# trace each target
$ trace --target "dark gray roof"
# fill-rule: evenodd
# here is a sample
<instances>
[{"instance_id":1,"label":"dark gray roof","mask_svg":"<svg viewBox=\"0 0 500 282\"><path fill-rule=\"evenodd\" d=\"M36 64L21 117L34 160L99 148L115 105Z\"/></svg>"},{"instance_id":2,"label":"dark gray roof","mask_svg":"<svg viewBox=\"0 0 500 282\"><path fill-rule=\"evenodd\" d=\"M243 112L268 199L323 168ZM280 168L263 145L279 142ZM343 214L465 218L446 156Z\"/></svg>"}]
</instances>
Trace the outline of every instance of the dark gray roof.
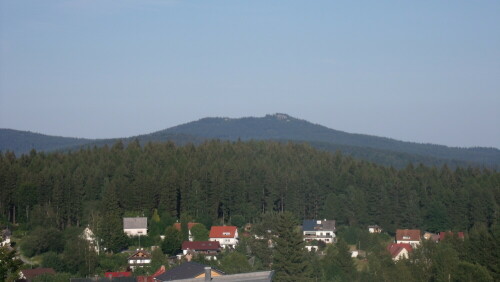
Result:
<instances>
[{"instance_id":1,"label":"dark gray roof","mask_svg":"<svg viewBox=\"0 0 500 282\"><path fill-rule=\"evenodd\" d=\"M335 224L336 224L335 220L318 220L312 219L314 220L303 220L303 231L313 231L322 230L331 231L335 231ZM318 224L318 222L319 221L322 223Z\"/></svg>"},{"instance_id":2,"label":"dark gray roof","mask_svg":"<svg viewBox=\"0 0 500 282\"><path fill-rule=\"evenodd\" d=\"M154 278L160 281L168 281L184 279L194 278L204 273L205 273L205 267L209 267L206 265L194 262L187 262L168 270L164 273ZM225 273L215 268L212 268L212 270L221 274Z\"/></svg>"},{"instance_id":3,"label":"dark gray roof","mask_svg":"<svg viewBox=\"0 0 500 282\"><path fill-rule=\"evenodd\" d=\"M147 217L124 217L123 220L124 229L147 229Z\"/></svg>"},{"instance_id":4,"label":"dark gray roof","mask_svg":"<svg viewBox=\"0 0 500 282\"><path fill-rule=\"evenodd\" d=\"M1 235L5 238L10 237L12 235L12 231L11 233L10 229L5 229L1 231Z\"/></svg>"},{"instance_id":5,"label":"dark gray roof","mask_svg":"<svg viewBox=\"0 0 500 282\"><path fill-rule=\"evenodd\" d=\"M212 277L211 281L224 281L259 282L271 282L274 275L274 271L258 271L260 272L240 273L242 274L225 275ZM173 280L180 282L189 282L204 281L203 278L197 278L195 279L189 279Z\"/></svg>"},{"instance_id":6,"label":"dark gray roof","mask_svg":"<svg viewBox=\"0 0 500 282\"><path fill-rule=\"evenodd\" d=\"M118 282L136 282L136 277L113 277L111 281L109 278L103 277L99 277L97 278L70 278L70 282L111 282L109 281Z\"/></svg>"}]
</instances>

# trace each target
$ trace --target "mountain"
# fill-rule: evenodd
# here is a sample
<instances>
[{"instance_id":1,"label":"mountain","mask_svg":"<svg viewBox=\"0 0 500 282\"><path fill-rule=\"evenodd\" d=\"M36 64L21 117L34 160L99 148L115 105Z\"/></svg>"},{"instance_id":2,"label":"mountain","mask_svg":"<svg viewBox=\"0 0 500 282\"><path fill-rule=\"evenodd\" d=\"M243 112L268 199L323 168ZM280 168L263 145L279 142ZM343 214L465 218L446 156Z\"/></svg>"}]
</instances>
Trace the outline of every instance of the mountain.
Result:
<instances>
[{"instance_id":1,"label":"mountain","mask_svg":"<svg viewBox=\"0 0 500 282\"><path fill-rule=\"evenodd\" d=\"M405 142L387 138L361 134L354 134L332 129L303 120L297 119L285 114L274 114L259 118L251 117L235 119L223 118L206 118L167 129L164 133L181 133L199 136L211 139L215 138L233 140L239 139L244 140L254 139L263 140L281 140L304 141L325 149L332 147L345 148L374 149L380 153L395 153L406 154L406 157L414 156L415 159L442 160L461 162L467 162L491 166L500 165L500 150L493 148L459 148L440 145Z\"/></svg>"},{"instance_id":2,"label":"mountain","mask_svg":"<svg viewBox=\"0 0 500 282\"><path fill-rule=\"evenodd\" d=\"M279 113L263 117L227 118L205 118L149 134L130 137L121 139L125 144L137 139L143 144L147 142L160 142L171 141L179 145L190 143L198 144L210 139L217 139L234 141L239 140L271 140L281 142L306 142L319 149L333 152L338 151L351 156L385 165L397 167L403 167L410 163L420 163L439 166L445 163L452 167L473 165L495 168L500 165L500 150L493 148L459 148L440 145L405 142L387 138L361 134L354 134L332 129L287 115ZM81 147L111 145L120 139L102 139L98 140L70 138L49 136L28 132L0 129L0 151L13 151L17 154L29 152L33 148L39 151L48 151L70 149L77 149Z\"/></svg>"},{"instance_id":3,"label":"mountain","mask_svg":"<svg viewBox=\"0 0 500 282\"><path fill-rule=\"evenodd\" d=\"M7 151L11 151L19 155L20 154L27 153L33 149L37 151L52 151L64 148L83 145L95 142L97 141L93 139L76 138L52 136L26 131L22 131L10 129L0 129L0 151L4 152Z\"/></svg>"}]
</instances>

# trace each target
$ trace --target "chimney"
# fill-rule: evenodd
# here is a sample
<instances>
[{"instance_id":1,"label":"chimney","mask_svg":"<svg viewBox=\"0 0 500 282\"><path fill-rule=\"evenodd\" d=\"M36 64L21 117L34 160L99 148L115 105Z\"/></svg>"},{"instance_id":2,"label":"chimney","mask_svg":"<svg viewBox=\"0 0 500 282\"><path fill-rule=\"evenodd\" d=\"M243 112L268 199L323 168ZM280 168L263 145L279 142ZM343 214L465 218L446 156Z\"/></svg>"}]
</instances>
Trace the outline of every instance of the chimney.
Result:
<instances>
[{"instance_id":1,"label":"chimney","mask_svg":"<svg viewBox=\"0 0 500 282\"><path fill-rule=\"evenodd\" d=\"M209 267L206 267L204 268L205 272L205 281L211 281L211 267L207 266Z\"/></svg>"}]
</instances>

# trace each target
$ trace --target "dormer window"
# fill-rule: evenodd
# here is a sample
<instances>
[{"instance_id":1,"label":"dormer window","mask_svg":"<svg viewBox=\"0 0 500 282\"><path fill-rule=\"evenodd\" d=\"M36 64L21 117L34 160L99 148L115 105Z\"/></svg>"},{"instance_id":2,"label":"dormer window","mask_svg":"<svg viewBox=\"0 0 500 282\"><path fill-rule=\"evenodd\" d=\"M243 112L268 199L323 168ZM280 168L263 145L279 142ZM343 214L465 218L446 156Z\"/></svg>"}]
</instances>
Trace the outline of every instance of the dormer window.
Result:
<instances>
[{"instance_id":1,"label":"dormer window","mask_svg":"<svg viewBox=\"0 0 500 282\"><path fill-rule=\"evenodd\" d=\"M230 234L230 232L223 232L224 237L225 236L229 236Z\"/></svg>"},{"instance_id":2,"label":"dormer window","mask_svg":"<svg viewBox=\"0 0 500 282\"><path fill-rule=\"evenodd\" d=\"M403 236L403 239L408 240L410 239L410 236Z\"/></svg>"}]
</instances>

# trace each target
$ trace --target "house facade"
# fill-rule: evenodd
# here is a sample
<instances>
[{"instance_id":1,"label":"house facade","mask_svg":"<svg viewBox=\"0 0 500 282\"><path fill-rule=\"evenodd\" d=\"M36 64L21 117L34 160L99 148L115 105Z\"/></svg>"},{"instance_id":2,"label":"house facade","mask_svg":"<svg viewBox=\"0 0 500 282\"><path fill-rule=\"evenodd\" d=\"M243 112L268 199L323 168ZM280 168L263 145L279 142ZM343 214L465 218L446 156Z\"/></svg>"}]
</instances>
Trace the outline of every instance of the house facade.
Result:
<instances>
[{"instance_id":1,"label":"house facade","mask_svg":"<svg viewBox=\"0 0 500 282\"><path fill-rule=\"evenodd\" d=\"M210 232L209 237L209 241L215 241L219 242L220 246L225 249L226 248L235 248L239 242L239 238L238 231L236 226L212 226Z\"/></svg>"},{"instance_id":2,"label":"house facade","mask_svg":"<svg viewBox=\"0 0 500 282\"><path fill-rule=\"evenodd\" d=\"M397 261L401 259L407 259L409 258L409 254L413 251L413 249L411 245L406 243L392 243L394 244L390 244L387 248L392 257L393 261Z\"/></svg>"},{"instance_id":3,"label":"house facade","mask_svg":"<svg viewBox=\"0 0 500 282\"><path fill-rule=\"evenodd\" d=\"M318 220L314 219L312 220L304 220L302 227L303 233L303 237L304 241L308 242L317 241L321 241L327 244L331 244L336 242L336 233L335 235L336 229L335 224L336 224L335 220Z\"/></svg>"},{"instance_id":4,"label":"house facade","mask_svg":"<svg viewBox=\"0 0 500 282\"><path fill-rule=\"evenodd\" d=\"M150 254L144 250L137 250L133 255L128 258L128 264L130 269L133 270L138 267L150 266L152 258Z\"/></svg>"},{"instance_id":5,"label":"house facade","mask_svg":"<svg viewBox=\"0 0 500 282\"><path fill-rule=\"evenodd\" d=\"M401 244L399 243L409 244L414 248L418 247L420 245L421 241L421 231L417 229L397 229L396 232L396 243Z\"/></svg>"},{"instance_id":6,"label":"house facade","mask_svg":"<svg viewBox=\"0 0 500 282\"><path fill-rule=\"evenodd\" d=\"M376 225L371 225L367 227L369 228L368 229L369 233L380 233L382 232L382 228L380 226Z\"/></svg>"},{"instance_id":7,"label":"house facade","mask_svg":"<svg viewBox=\"0 0 500 282\"><path fill-rule=\"evenodd\" d=\"M0 232L0 247L9 246L10 246L11 240L11 231L9 229L5 229L1 231Z\"/></svg>"},{"instance_id":8,"label":"house facade","mask_svg":"<svg viewBox=\"0 0 500 282\"><path fill-rule=\"evenodd\" d=\"M124 217L123 220L123 230L126 235L130 237L135 236L143 236L147 235L147 217Z\"/></svg>"},{"instance_id":9,"label":"house facade","mask_svg":"<svg viewBox=\"0 0 500 282\"><path fill-rule=\"evenodd\" d=\"M185 241L182 245L182 250L184 255L191 255L198 254L202 255L207 259L212 259L216 260L218 254L220 254L222 247L218 241Z\"/></svg>"}]
</instances>

